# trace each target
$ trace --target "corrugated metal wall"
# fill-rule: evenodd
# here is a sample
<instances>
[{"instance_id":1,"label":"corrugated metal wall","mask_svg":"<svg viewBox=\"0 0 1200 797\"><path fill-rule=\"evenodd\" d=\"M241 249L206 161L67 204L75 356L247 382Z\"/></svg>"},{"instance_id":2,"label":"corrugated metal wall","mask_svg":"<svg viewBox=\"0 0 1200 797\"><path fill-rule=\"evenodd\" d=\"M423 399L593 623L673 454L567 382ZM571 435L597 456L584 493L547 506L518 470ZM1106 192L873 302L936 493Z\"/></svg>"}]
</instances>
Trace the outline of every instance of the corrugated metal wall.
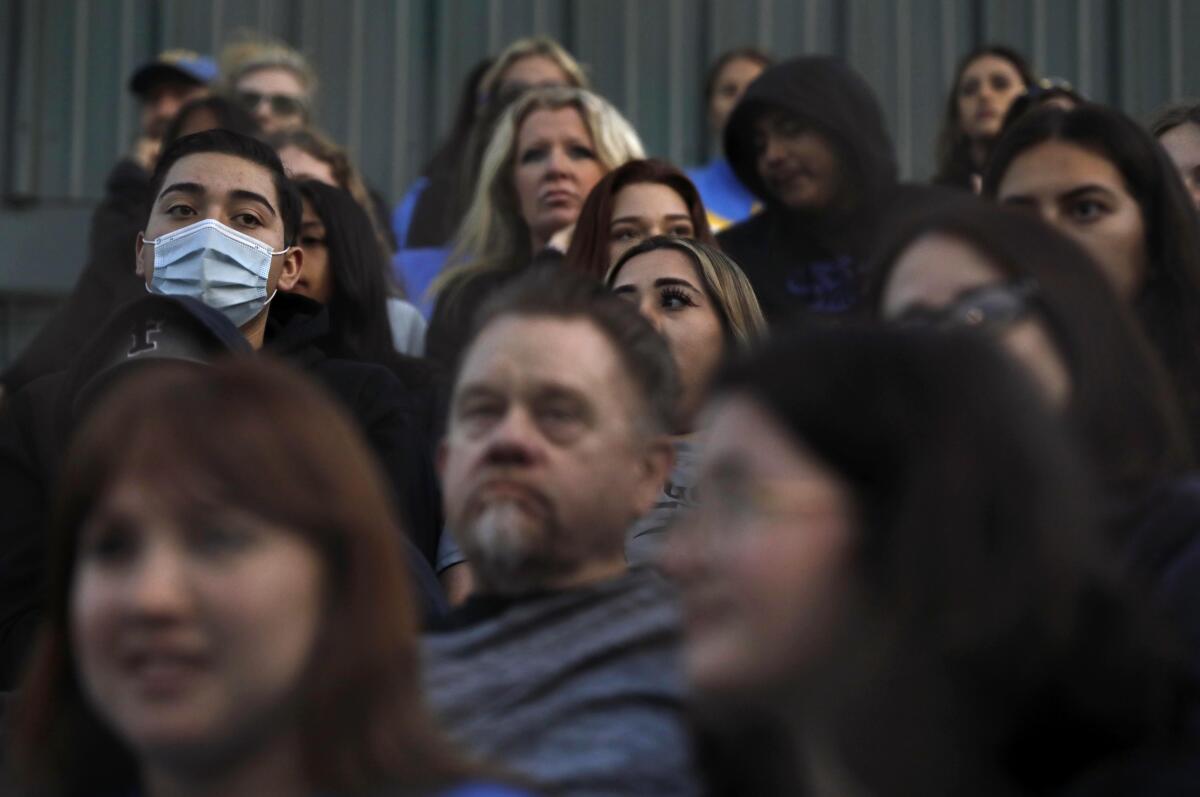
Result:
<instances>
[{"instance_id":1,"label":"corrugated metal wall","mask_svg":"<svg viewBox=\"0 0 1200 797\"><path fill-rule=\"evenodd\" d=\"M322 79L316 120L355 154L370 181L395 200L419 170L454 110L460 79L478 59L522 35L541 32L557 37L586 64L598 90L615 102L637 126L651 152L685 164L704 160L709 146L700 93L704 68L717 52L754 43L781 57L804 53L831 53L845 56L873 84L883 103L906 176L927 177L947 84L960 55L982 41L1001 41L1028 53L1040 72L1069 79L1087 95L1143 116L1169 100L1200 95L1200 48L1185 46L1185 30L1200 31L1200 2L1185 0L228 0L0 0L0 289L0 293L55 294L68 288L82 261L88 206L101 193L104 176L136 132L136 106L124 87L133 68L159 50L179 46L213 53L238 30L255 30L292 43L311 57ZM24 304L0 300L0 335L24 337L33 322ZM10 337L0 341L0 361L16 344Z\"/></svg>"}]
</instances>

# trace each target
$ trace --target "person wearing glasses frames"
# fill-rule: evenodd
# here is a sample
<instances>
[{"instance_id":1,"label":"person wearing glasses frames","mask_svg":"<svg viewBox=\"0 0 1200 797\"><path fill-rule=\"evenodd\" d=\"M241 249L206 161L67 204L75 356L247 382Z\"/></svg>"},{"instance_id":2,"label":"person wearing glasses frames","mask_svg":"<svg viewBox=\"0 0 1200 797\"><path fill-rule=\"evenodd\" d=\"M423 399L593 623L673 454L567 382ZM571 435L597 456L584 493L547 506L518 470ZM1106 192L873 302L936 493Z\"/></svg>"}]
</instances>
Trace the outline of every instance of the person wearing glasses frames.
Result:
<instances>
[{"instance_id":1,"label":"person wearing glasses frames","mask_svg":"<svg viewBox=\"0 0 1200 797\"><path fill-rule=\"evenodd\" d=\"M305 57L297 51L278 42L245 42L232 45L222 53L223 74L228 75L227 89L237 101L250 112L266 135L298 129L310 121L312 100L316 92L316 74Z\"/></svg>"},{"instance_id":2,"label":"person wearing glasses frames","mask_svg":"<svg viewBox=\"0 0 1200 797\"><path fill-rule=\"evenodd\" d=\"M945 329L974 329L998 341L1025 369L1063 419L1085 457L1103 495L1107 539L1120 550L1128 581L1148 592L1184 633L1193 662L1200 659L1200 536L1200 487L1183 415L1161 361L1109 283L1082 248L1030 214L986 206L972 199L965 205L930 214L903 230L885 247L877 265L873 307L882 320Z\"/></svg>"},{"instance_id":3,"label":"person wearing glasses frames","mask_svg":"<svg viewBox=\"0 0 1200 797\"><path fill-rule=\"evenodd\" d=\"M1004 795L1195 794L1195 761L1187 721L1195 705L1190 674L1140 600L1113 579L1103 541L1093 530L1095 501L1070 440L1028 379L984 337L962 331L841 329L781 337L722 372L707 410L708 434L698 471L702 507L675 530L668 545L665 567L681 588L684 610L684 662L699 704L727 726L746 713L774 718L786 731L781 759L804 788L787 782L736 794L887 795Z\"/></svg>"}]
</instances>

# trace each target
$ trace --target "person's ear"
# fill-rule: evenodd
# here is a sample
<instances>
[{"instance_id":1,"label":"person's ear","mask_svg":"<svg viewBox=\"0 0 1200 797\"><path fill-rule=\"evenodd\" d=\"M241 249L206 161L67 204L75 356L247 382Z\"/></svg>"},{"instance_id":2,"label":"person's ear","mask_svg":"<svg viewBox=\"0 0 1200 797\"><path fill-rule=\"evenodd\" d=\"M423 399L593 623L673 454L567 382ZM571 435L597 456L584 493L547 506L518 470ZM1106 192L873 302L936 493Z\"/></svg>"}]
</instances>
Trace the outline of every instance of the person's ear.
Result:
<instances>
[{"instance_id":1,"label":"person's ear","mask_svg":"<svg viewBox=\"0 0 1200 797\"><path fill-rule=\"evenodd\" d=\"M298 282L302 273L303 257L303 250L298 246L291 246L283 256L284 260L276 286L277 290L288 292L292 290Z\"/></svg>"},{"instance_id":2,"label":"person's ear","mask_svg":"<svg viewBox=\"0 0 1200 797\"><path fill-rule=\"evenodd\" d=\"M671 472L675 457L674 448L667 436L662 435L646 442L637 471L637 481L634 488L634 507L639 518L653 509Z\"/></svg>"},{"instance_id":3,"label":"person's ear","mask_svg":"<svg viewBox=\"0 0 1200 797\"><path fill-rule=\"evenodd\" d=\"M142 258L144 247L144 231L139 231L135 240L135 273L137 276L146 277L146 270L143 265Z\"/></svg>"}]
</instances>

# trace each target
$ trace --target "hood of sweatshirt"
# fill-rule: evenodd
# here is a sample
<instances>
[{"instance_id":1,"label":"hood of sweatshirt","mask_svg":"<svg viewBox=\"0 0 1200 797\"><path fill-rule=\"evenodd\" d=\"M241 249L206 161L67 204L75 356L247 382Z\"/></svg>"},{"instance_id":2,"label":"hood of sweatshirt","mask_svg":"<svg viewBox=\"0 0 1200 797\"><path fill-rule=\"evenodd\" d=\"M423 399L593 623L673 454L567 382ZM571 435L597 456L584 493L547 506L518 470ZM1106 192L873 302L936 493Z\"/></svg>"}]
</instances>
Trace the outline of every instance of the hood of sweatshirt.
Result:
<instances>
[{"instance_id":1,"label":"hood of sweatshirt","mask_svg":"<svg viewBox=\"0 0 1200 797\"><path fill-rule=\"evenodd\" d=\"M860 76L840 59L820 56L792 59L768 69L750 85L731 115L723 134L726 157L740 181L768 206L780 204L758 174L755 141L755 123L764 112L782 110L798 116L811 123L829 139L842 161L843 172L852 183L856 195L868 205L874 205L897 184L897 167L893 144L886 128L881 108L872 90Z\"/></svg>"}]
</instances>

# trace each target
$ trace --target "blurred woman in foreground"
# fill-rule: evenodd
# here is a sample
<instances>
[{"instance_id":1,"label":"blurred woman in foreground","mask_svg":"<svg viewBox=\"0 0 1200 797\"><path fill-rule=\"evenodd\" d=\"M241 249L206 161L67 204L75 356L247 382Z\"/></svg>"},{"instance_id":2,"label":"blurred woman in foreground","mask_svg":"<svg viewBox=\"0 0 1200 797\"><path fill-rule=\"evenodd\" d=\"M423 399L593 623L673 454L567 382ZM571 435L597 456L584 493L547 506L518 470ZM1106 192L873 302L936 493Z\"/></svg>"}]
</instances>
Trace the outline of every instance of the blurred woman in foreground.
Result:
<instances>
[{"instance_id":1,"label":"blurred woman in foreground","mask_svg":"<svg viewBox=\"0 0 1200 797\"><path fill-rule=\"evenodd\" d=\"M686 622L685 663L696 686L715 704L758 707L788 722L808 794L940 795L1097 794L1097 786L1130 785L1129 793L1182 793L1165 787L1194 775L1196 763L1185 727L1192 709L1190 676L1165 635L1123 588L1092 531L1088 494L1071 447L1029 380L978 335L881 330L814 335L776 342L724 373L707 415L708 435L700 469L701 510L673 536L665 563L683 587Z\"/></svg>"},{"instance_id":2,"label":"blurred woman in foreground","mask_svg":"<svg viewBox=\"0 0 1200 797\"><path fill-rule=\"evenodd\" d=\"M208 367L170 363L132 375L112 389L77 438L62 485L55 526L48 615L10 726L10 766L32 793L59 795L296 795L329 794L510 795L509 789L469 784L475 777L436 728L420 701L416 620L397 542L400 538L382 479L353 425L317 388L284 367L257 359Z\"/></svg>"}]
</instances>

